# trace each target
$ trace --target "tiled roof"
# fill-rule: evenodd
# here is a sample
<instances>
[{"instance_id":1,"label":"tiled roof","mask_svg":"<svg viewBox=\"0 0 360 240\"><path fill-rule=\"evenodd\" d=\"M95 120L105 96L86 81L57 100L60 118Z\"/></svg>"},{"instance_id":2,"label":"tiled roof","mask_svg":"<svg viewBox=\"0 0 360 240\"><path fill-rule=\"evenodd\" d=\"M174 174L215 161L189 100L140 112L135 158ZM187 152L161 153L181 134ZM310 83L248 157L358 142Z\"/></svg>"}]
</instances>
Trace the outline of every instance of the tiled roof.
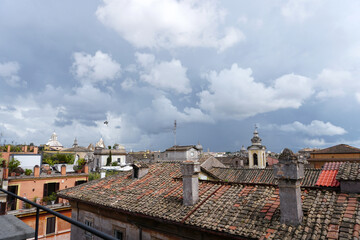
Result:
<instances>
[{"instance_id":1,"label":"tiled roof","mask_svg":"<svg viewBox=\"0 0 360 240\"><path fill-rule=\"evenodd\" d=\"M312 154L323 154L340 153L360 153L360 149L355 147L350 146L345 144L340 144L331 147L319 150L312 152Z\"/></svg>"},{"instance_id":2,"label":"tiled roof","mask_svg":"<svg viewBox=\"0 0 360 240\"><path fill-rule=\"evenodd\" d=\"M341 162L326 162L323 167L322 169L325 170L338 170L340 166L343 163Z\"/></svg>"},{"instance_id":3,"label":"tiled roof","mask_svg":"<svg viewBox=\"0 0 360 240\"><path fill-rule=\"evenodd\" d=\"M170 148L166 149L166 151L186 151L192 148L197 149L195 145L181 146L175 145L177 146L174 146Z\"/></svg>"},{"instance_id":4,"label":"tiled roof","mask_svg":"<svg viewBox=\"0 0 360 240\"><path fill-rule=\"evenodd\" d=\"M326 162L323 167L320 175L316 183L316 186L329 187L337 187L341 184L336 180L337 173L338 175L338 170L342 162Z\"/></svg>"},{"instance_id":5,"label":"tiled roof","mask_svg":"<svg viewBox=\"0 0 360 240\"><path fill-rule=\"evenodd\" d=\"M208 171L223 181L228 182L247 183L262 184L277 185L278 181L274 177L273 168L259 169L251 169L245 168L241 169L221 168L213 168ZM319 169L305 169L305 176L301 183L303 187L304 186L314 186L320 174L321 170Z\"/></svg>"},{"instance_id":6,"label":"tiled roof","mask_svg":"<svg viewBox=\"0 0 360 240\"><path fill-rule=\"evenodd\" d=\"M336 179L339 180L360 180L360 165L359 163L355 163L345 162L340 166Z\"/></svg>"},{"instance_id":7,"label":"tiled roof","mask_svg":"<svg viewBox=\"0 0 360 240\"><path fill-rule=\"evenodd\" d=\"M320 189L302 189L302 196L304 217L301 225L296 227L280 223L279 191L277 187L256 185L252 186L232 183L218 183L203 181L199 182L199 201L193 206L183 206L182 201L182 181L172 179L180 174L180 168L178 163L157 163L150 166L149 174L140 179L131 179L131 173L125 172L102 179L96 180L71 188L63 190L58 193L60 197L88 203L99 207L106 208L112 211L119 211L126 214L136 214L170 222L184 226L188 225L202 229L216 231L246 238L268 239L335 239L340 238L351 239L359 236L360 226L360 213L359 194L340 194L335 191Z\"/></svg>"}]
</instances>

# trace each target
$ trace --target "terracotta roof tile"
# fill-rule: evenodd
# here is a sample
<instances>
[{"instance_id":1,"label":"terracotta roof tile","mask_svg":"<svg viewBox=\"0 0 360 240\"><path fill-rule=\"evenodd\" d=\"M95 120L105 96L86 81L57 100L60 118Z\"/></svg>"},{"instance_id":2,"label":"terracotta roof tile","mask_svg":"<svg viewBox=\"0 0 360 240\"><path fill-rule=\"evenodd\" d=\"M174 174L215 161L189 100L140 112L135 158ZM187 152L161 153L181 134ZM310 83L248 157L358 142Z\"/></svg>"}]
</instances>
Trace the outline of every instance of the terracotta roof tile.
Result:
<instances>
[{"instance_id":1,"label":"terracotta roof tile","mask_svg":"<svg viewBox=\"0 0 360 240\"><path fill-rule=\"evenodd\" d=\"M360 165L359 163L355 163L345 162L339 167L338 173L336 179L339 180L360 180Z\"/></svg>"},{"instance_id":2,"label":"terracotta roof tile","mask_svg":"<svg viewBox=\"0 0 360 240\"><path fill-rule=\"evenodd\" d=\"M355 147L350 146L345 144L340 144L331 147L319 150L313 151L312 154L320 154L337 153L360 153L360 149Z\"/></svg>"},{"instance_id":3,"label":"terracotta roof tile","mask_svg":"<svg viewBox=\"0 0 360 240\"><path fill-rule=\"evenodd\" d=\"M280 223L279 193L277 186L253 185L247 185L231 183L218 183L203 181L199 182L199 201L193 206L184 206L182 202L182 182L172 178L180 175L180 166L176 163L158 163L150 165L149 173L141 179L132 179L130 172L125 172L102 179L89 182L75 187L62 190L57 194L61 197L89 203L114 211L117 209L128 214L136 213L170 221L175 223L189 225L203 229L217 231L246 238L262 239L266 238L277 239L324 239L340 237L350 239L357 236L360 230L360 194L345 194L323 189L302 189L302 197L304 216L302 224L296 227ZM254 171L248 171L249 179L261 179L267 174L267 170L261 176L254 174Z\"/></svg>"},{"instance_id":4,"label":"terracotta roof tile","mask_svg":"<svg viewBox=\"0 0 360 240\"><path fill-rule=\"evenodd\" d=\"M277 185L278 181L274 177L273 173L273 169L269 168L265 169L250 169L242 168L244 169L223 168L219 168L215 167L211 169L210 168L209 172L217 177L221 180L227 182L247 183L264 184ZM321 171L321 169L305 169L305 176L301 183L303 187L304 186L315 186Z\"/></svg>"}]
</instances>

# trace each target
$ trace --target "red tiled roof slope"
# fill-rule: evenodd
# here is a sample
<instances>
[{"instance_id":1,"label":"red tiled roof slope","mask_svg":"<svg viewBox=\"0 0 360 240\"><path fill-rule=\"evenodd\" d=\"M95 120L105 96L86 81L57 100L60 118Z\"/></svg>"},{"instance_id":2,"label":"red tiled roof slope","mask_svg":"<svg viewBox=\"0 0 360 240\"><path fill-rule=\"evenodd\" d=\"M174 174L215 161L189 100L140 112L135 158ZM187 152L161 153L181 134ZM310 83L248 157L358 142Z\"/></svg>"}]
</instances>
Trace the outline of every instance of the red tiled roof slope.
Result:
<instances>
[{"instance_id":1,"label":"red tiled roof slope","mask_svg":"<svg viewBox=\"0 0 360 240\"><path fill-rule=\"evenodd\" d=\"M217 177L221 180L226 182L249 183L260 184L264 184L277 185L278 181L274 177L273 169L269 168L263 169L251 169L245 168L241 169L225 168L213 168L208 171ZM320 174L321 170L319 169L305 169L305 174L304 178L301 182L302 186L315 186L317 180Z\"/></svg>"},{"instance_id":2,"label":"red tiled roof slope","mask_svg":"<svg viewBox=\"0 0 360 240\"><path fill-rule=\"evenodd\" d=\"M329 187L338 187L340 184L336 177L338 173L338 170L342 163L343 162L329 162L325 163L322 170L317 182L316 181L316 186Z\"/></svg>"},{"instance_id":3,"label":"red tiled roof slope","mask_svg":"<svg viewBox=\"0 0 360 240\"><path fill-rule=\"evenodd\" d=\"M340 144L331 147L319 150L312 152L312 154L324 154L341 153L360 153L360 149L355 147L350 146L345 144Z\"/></svg>"},{"instance_id":4,"label":"red tiled roof slope","mask_svg":"<svg viewBox=\"0 0 360 240\"><path fill-rule=\"evenodd\" d=\"M193 206L183 206L182 201L182 182L172 178L179 175L179 164L173 163L157 163L150 166L149 174L140 179L131 179L131 173L124 173L93 181L71 188L60 191L58 195L61 197L78 201L88 202L113 211L120 210L129 214L136 213L160 219L164 219L174 223L189 225L203 229L216 231L246 238L295 239L321 238L326 239L335 236L340 236L349 239L359 233L354 230L359 228L360 211L351 211L351 209L360 209L360 194L340 194L336 192L316 189L308 189L302 190L302 196L304 216L302 224L296 227L280 223L280 213L278 188L274 186L250 186L238 184L222 184L203 181L199 183L199 201Z\"/></svg>"}]
</instances>

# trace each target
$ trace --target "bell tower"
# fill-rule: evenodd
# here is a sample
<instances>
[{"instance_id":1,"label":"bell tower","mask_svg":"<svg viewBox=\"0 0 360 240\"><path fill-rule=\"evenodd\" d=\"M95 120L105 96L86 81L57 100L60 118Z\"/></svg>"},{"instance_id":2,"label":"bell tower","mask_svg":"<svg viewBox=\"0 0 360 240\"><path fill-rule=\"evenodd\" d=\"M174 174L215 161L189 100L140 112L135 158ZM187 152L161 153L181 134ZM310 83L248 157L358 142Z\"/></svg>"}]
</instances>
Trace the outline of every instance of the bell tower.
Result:
<instances>
[{"instance_id":1,"label":"bell tower","mask_svg":"<svg viewBox=\"0 0 360 240\"><path fill-rule=\"evenodd\" d=\"M261 138L260 138L257 130L257 126L255 124L255 129L253 134L253 138L251 139L252 145L248 147L249 168L265 168L266 166L266 147L261 144Z\"/></svg>"}]
</instances>

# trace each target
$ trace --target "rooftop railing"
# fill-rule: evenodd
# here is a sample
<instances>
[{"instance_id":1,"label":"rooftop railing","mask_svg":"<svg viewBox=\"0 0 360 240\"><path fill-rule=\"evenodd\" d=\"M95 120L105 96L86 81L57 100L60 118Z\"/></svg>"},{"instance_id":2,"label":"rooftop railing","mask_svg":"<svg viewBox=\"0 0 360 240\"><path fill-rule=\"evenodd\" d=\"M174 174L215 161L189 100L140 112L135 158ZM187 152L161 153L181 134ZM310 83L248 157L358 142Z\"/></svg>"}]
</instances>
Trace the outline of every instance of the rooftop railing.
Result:
<instances>
[{"instance_id":1,"label":"rooftop railing","mask_svg":"<svg viewBox=\"0 0 360 240\"><path fill-rule=\"evenodd\" d=\"M1 191L13 197L29 204L35 207L36 207L36 214L35 235L35 240L39 239L38 238L39 220L39 215L40 209L56 216L64 220L65 221L70 223L74 225L103 239L110 240L116 240L116 238L100 231L94 228L88 226L82 223L72 219L57 212L29 200L25 198L23 198L13 193L0 188L0 192Z\"/></svg>"}]
</instances>

